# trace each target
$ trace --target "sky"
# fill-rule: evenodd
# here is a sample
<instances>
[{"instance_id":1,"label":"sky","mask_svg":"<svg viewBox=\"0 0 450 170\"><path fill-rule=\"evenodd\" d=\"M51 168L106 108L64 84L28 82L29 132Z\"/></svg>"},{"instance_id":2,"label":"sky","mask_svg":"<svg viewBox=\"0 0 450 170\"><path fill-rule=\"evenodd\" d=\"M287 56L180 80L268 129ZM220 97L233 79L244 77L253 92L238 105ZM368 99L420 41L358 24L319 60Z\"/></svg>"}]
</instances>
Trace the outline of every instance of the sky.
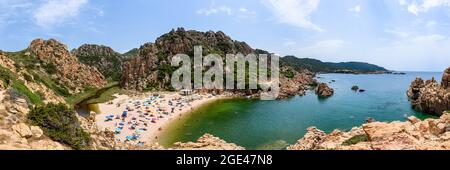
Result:
<instances>
[{"instance_id":1,"label":"sky","mask_svg":"<svg viewBox=\"0 0 450 170\"><path fill-rule=\"evenodd\" d=\"M18 51L26 48L34 38L54 38L66 44L72 49L86 43L107 45L122 53L148 42L154 42L156 38L174 28L183 27L188 30L212 31L223 31L235 40L247 42L251 47L267 50L281 56L292 55L302 58L314 58L329 62L358 61L373 63L391 70L408 71L441 71L450 66L450 0L253 0L136 0L0 0L0 49L6 51Z\"/></svg>"}]
</instances>

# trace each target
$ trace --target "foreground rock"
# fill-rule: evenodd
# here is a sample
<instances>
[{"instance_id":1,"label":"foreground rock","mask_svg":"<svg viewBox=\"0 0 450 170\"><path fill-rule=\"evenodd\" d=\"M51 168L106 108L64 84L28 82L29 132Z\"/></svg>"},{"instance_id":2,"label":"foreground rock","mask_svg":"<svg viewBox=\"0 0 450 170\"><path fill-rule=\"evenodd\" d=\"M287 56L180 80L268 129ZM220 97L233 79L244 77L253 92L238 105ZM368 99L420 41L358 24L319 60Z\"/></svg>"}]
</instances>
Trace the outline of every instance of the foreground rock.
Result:
<instances>
[{"instance_id":1,"label":"foreground rock","mask_svg":"<svg viewBox=\"0 0 450 170\"><path fill-rule=\"evenodd\" d=\"M410 87L407 92L407 95L414 109L423 112L435 115L441 115L445 111L450 110L450 91L449 82L450 76L449 71L450 73L450 67L445 72L443 76L441 85L439 85L435 79L428 80L424 81L422 78L417 78L411 83Z\"/></svg>"},{"instance_id":2,"label":"foreground rock","mask_svg":"<svg viewBox=\"0 0 450 170\"><path fill-rule=\"evenodd\" d=\"M331 88L325 83L321 83L317 86L316 90L316 94L320 97L329 97L333 95L334 94L334 90Z\"/></svg>"},{"instance_id":3,"label":"foreground rock","mask_svg":"<svg viewBox=\"0 0 450 170\"><path fill-rule=\"evenodd\" d=\"M347 132L336 130L329 134L326 134L322 131L314 127L309 128L304 137L295 144L288 147L287 150L450 150L450 113L445 113L438 119L427 119L422 121L414 117L409 117L407 121L403 122L397 121L388 123L386 122L375 122L364 124L360 127L355 127Z\"/></svg>"},{"instance_id":4,"label":"foreground rock","mask_svg":"<svg viewBox=\"0 0 450 170\"><path fill-rule=\"evenodd\" d=\"M175 143L172 149L179 150L244 150L245 148L235 145L237 144L232 143L228 143L225 141L217 137L215 137L209 134L205 134L196 141L198 142L193 142L183 143L179 142Z\"/></svg>"}]
</instances>

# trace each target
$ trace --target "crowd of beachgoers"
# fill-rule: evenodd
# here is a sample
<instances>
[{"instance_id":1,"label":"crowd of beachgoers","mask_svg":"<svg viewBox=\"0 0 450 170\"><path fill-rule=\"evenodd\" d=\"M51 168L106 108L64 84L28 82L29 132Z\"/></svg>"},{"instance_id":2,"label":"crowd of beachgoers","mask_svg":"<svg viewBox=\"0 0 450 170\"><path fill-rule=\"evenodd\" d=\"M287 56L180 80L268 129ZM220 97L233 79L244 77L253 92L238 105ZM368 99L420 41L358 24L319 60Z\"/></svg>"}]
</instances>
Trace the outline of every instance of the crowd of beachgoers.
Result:
<instances>
[{"instance_id":1,"label":"crowd of beachgoers","mask_svg":"<svg viewBox=\"0 0 450 170\"><path fill-rule=\"evenodd\" d=\"M179 93L155 93L151 94L144 94L132 97L127 95L116 95L116 99L106 103L99 104L99 111L101 112L96 115L96 122L98 126L113 131L115 134L115 139L119 142L127 142L139 145L143 145L147 142L154 142L158 140L158 136L166 125L172 120L181 119L182 115L188 113L195 108L209 101L225 97L222 95L214 95L208 94L202 95L198 94L186 95L182 95Z\"/></svg>"}]
</instances>

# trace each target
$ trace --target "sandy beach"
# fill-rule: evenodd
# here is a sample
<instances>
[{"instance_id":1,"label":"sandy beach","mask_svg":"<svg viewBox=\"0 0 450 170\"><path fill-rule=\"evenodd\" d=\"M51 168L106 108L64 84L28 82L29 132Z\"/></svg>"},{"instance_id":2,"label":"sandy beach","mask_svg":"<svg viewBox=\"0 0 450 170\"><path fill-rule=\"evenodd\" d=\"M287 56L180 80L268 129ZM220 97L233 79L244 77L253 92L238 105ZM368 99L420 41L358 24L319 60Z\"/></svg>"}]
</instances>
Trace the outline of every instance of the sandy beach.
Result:
<instances>
[{"instance_id":1,"label":"sandy beach","mask_svg":"<svg viewBox=\"0 0 450 170\"><path fill-rule=\"evenodd\" d=\"M138 144L156 142L162 130L172 122L186 115L196 108L206 103L219 99L227 98L225 95L220 95L216 96L210 95L200 95L196 94L187 96L183 96L178 93L174 93L165 92L163 93L144 93L138 96L118 95L117 93L115 99L106 103L99 103L98 106L100 112L96 116L96 123L99 127L108 129L114 132L116 140L120 142L128 142Z\"/></svg>"}]
</instances>

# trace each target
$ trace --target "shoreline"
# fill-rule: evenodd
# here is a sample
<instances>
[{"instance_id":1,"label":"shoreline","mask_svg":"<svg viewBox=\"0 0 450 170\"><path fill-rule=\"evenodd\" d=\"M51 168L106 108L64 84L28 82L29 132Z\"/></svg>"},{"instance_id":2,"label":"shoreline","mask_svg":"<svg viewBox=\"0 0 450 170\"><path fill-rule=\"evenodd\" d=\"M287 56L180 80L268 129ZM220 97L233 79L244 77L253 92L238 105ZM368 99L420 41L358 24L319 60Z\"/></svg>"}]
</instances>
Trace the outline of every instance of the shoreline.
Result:
<instances>
[{"instance_id":1,"label":"shoreline","mask_svg":"<svg viewBox=\"0 0 450 170\"><path fill-rule=\"evenodd\" d=\"M225 94L215 96L208 94L195 94L188 96L182 96L178 93L174 92L147 92L135 96L114 94L116 98L111 101L97 104L100 113L95 114L96 125L102 129L107 129L116 133L115 140L119 142L124 142L132 136L140 136L132 140L126 141L134 144L147 143L158 143L160 137L171 124L185 116L190 115L191 112L204 105L221 99L233 98L234 96ZM120 116L125 110L129 113L124 119ZM163 97L151 97L155 94L162 96ZM122 126L122 129L117 129Z\"/></svg>"}]
</instances>

